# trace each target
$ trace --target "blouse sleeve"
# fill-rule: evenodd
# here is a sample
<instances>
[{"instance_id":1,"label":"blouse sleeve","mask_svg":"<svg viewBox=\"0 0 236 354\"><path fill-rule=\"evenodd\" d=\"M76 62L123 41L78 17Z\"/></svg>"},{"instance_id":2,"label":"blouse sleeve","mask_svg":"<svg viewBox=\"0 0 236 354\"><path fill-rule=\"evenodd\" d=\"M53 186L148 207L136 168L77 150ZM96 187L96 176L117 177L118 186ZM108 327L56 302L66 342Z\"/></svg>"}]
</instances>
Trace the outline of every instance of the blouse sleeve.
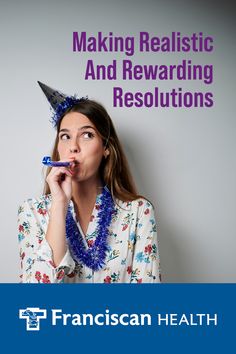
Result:
<instances>
[{"instance_id":1,"label":"blouse sleeve","mask_svg":"<svg viewBox=\"0 0 236 354\"><path fill-rule=\"evenodd\" d=\"M42 207L41 210L41 214L39 214L35 207L29 201L25 201L18 209L18 218L17 222L18 226L18 238L20 254L20 283L63 283L65 275L70 273L74 270L75 264L74 260L72 258L68 249L64 257L58 266L56 267L53 262L52 250L45 237L45 233L43 223L45 224L45 219L43 218Z\"/></svg>"},{"instance_id":2,"label":"blouse sleeve","mask_svg":"<svg viewBox=\"0 0 236 354\"><path fill-rule=\"evenodd\" d=\"M131 282L140 283L161 283L160 263L158 245L157 233L157 229L155 217L154 208L151 203L146 200L142 200L138 202L140 206L140 211L137 219L136 228L136 241L134 247L133 261L132 270Z\"/></svg>"}]
</instances>

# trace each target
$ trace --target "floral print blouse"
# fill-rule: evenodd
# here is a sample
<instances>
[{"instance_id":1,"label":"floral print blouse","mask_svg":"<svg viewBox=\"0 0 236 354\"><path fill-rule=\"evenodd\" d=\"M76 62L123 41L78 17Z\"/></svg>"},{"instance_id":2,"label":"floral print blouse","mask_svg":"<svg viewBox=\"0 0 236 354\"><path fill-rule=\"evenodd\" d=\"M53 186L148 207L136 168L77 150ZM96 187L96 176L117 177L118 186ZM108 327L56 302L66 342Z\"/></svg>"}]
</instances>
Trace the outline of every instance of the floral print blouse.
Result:
<instances>
[{"instance_id":1,"label":"floral print blouse","mask_svg":"<svg viewBox=\"0 0 236 354\"><path fill-rule=\"evenodd\" d=\"M106 258L105 265L100 271L94 271L73 259L68 246L66 253L58 266L54 266L53 259L52 250L45 237L49 221L50 207L52 198L50 194L33 199L28 199L19 207L18 214L18 236L20 252L20 263L21 267L20 282L23 283L157 283L161 281L156 225L153 205L143 198L128 202L116 201L115 211L109 228L108 243L109 247ZM101 202L101 195L97 195L95 205L91 217L86 235L84 235L79 223L77 223L81 233L87 243L87 247L91 247L96 239L96 233L97 217ZM70 201L73 216L76 221L75 211L73 201Z\"/></svg>"}]
</instances>

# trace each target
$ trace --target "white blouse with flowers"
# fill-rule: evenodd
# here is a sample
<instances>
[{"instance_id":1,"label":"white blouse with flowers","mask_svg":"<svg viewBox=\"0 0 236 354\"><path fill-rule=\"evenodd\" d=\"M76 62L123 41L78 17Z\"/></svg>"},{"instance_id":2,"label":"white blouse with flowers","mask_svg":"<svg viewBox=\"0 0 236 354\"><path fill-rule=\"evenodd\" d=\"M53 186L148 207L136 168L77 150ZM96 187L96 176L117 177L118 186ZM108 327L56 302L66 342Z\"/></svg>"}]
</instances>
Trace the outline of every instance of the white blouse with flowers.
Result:
<instances>
[{"instance_id":1,"label":"white blouse with flowers","mask_svg":"<svg viewBox=\"0 0 236 354\"><path fill-rule=\"evenodd\" d=\"M25 283L157 283L161 281L156 225L153 206L146 199L141 198L131 202L123 202L118 200L109 230L108 243L109 245L104 268L98 271L94 271L73 259L68 246L65 255L60 264L56 267L53 262L52 250L45 237L49 220L49 216L51 201L51 194L44 195L36 199L29 199L20 206L18 212L18 235L20 251L20 259L21 267L20 282ZM97 217L101 202L101 194L97 196L86 235L84 235L78 222L77 224L88 248L92 246L96 238ZM75 215L73 202L70 202L74 219Z\"/></svg>"}]
</instances>

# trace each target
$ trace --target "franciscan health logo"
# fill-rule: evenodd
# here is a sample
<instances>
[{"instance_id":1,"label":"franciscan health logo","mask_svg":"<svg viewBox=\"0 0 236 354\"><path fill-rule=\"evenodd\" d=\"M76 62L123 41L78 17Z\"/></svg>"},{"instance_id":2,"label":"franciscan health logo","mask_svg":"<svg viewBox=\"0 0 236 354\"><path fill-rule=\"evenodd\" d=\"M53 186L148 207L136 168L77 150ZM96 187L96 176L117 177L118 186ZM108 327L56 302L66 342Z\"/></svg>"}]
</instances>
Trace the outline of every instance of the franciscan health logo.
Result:
<instances>
[{"instance_id":1,"label":"franciscan health logo","mask_svg":"<svg viewBox=\"0 0 236 354\"><path fill-rule=\"evenodd\" d=\"M40 319L46 319L47 317L47 310L38 308L32 308L28 307L25 309L20 309L19 312L19 318L21 319L25 319L26 321L26 327L27 331L39 331L40 329Z\"/></svg>"},{"instance_id":2,"label":"franciscan health logo","mask_svg":"<svg viewBox=\"0 0 236 354\"><path fill-rule=\"evenodd\" d=\"M209 314L211 313L158 313L154 314L146 313L112 313L108 308L100 313L64 313L62 309L52 309L48 311L49 319L47 315L47 310L34 307L28 307L25 309L19 309L19 319L26 319L26 331L40 331L40 319L47 319L51 322L51 326L68 326L70 327L97 326L149 326L153 325L160 326L186 326L184 327L193 326L201 326L206 327L218 325L218 313Z\"/></svg>"}]
</instances>

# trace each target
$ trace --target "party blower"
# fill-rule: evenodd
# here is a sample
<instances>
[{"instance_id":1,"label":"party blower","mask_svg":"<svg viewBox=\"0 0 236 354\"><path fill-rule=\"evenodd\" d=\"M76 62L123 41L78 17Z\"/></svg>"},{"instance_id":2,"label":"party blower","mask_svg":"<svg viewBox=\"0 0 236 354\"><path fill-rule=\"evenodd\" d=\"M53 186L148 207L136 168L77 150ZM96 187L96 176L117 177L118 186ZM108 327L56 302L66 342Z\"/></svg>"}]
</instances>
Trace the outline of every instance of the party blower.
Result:
<instances>
[{"instance_id":1,"label":"party blower","mask_svg":"<svg viewBox=\"0 0 236 354\"><path fill-rule=\"evenodd\" d=\"M69 167L71 164L71 162L66 162L52 161L50 156L46 156L44 157L43 158L42 163L47 166L52 167Z\"/></svg>"}]
</instances>

